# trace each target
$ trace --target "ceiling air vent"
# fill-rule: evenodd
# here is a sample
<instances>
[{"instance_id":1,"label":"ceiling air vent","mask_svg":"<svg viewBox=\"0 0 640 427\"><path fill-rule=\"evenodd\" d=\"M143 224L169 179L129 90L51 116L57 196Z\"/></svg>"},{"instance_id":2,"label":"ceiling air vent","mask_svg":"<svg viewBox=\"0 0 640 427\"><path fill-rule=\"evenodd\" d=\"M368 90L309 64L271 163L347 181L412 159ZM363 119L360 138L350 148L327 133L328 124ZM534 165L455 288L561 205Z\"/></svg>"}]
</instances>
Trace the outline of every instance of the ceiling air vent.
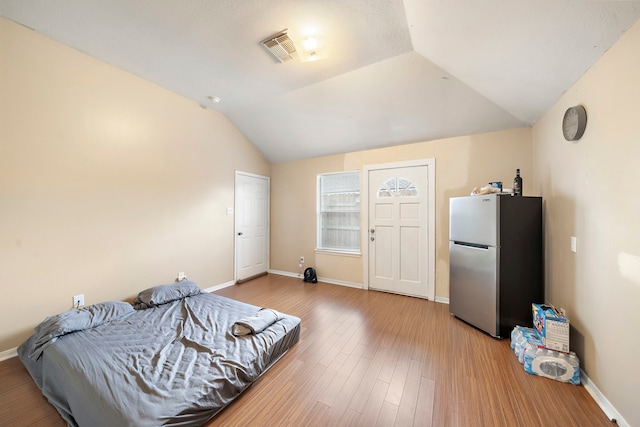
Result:
<instances>
[{"instance_id":1,"label":"ceiling air vent","mask_svg":"<svg viewBox=\"0 0 640 427\"><path fill-rule=\"evenodd\" d=\"M288 61L296 56L296 48L294 43L287 33L287 29L284 30L269 37L261 42L280 62Z\"/></svg>"}]
</instances>

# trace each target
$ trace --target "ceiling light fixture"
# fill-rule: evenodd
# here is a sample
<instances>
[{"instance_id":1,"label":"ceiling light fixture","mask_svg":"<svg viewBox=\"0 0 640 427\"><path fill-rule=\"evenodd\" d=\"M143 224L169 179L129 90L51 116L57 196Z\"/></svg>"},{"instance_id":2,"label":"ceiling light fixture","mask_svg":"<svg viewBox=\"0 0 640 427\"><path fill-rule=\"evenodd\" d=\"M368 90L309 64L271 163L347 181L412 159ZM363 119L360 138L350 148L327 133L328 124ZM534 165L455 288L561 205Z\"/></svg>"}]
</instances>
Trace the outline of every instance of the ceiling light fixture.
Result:
<instances>
[{"instance_id":1,"label":"ceiling light fixture","mask_svg":"<svg viewBox=\"0 0 640 427\"><path fill-rule=\"evenodd\" d=\"M296 47L293 41L290 37L286 28L280 32L273 35L263 40L261 43L273 56L281 62L287 61L296 57Z\"/></svg>"},{"instance_id":2,"label":"ceiling light fixture","mask_svg":"<svg viewBox=\"0 0 640 427\"><path fill-rule=\"evenodd\" d=\"M215 96L209 96L207 97L211 102L216 103L218 103L222 100L219 97Z\"/></svg>"},{"instance_id":3,"label":"ceiling light fixture","mask_svg":"<svg viewBox=\"0 0 640 427\"><path fill-rule=\"evenodd\" d=\"M301 52L299 52L300 60L302 62L309 62L316 61L327 58L327 53L323 46L323 40L318 36L310 36L303 40L302 44L303 48Z\"/></svg>"},{"instance_id":4,"label":"ceiling light fixture","mask_svg":"<svg viewBox=\"0 0 640 427\"><path fill-rule=\"evenodd\" d=\"M318 38L314 37L307 37L303 42L304 49L308 51L314 51L319 47L319 43Z\"/></svg>"}]
</instances>

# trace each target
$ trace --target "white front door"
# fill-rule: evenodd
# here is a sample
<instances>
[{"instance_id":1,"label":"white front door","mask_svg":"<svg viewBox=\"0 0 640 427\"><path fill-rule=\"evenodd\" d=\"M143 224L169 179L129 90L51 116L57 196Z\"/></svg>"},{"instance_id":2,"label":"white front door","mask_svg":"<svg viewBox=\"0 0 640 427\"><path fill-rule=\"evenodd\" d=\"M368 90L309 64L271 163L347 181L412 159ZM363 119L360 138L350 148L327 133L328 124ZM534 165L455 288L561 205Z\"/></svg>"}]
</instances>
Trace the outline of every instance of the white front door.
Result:
<instances>
[{"instance_id":1,"label":"white front door","mask_svg":"<svg viewBox=\"0 0 640 427\"><path fill-rule=\"evenodd\" d=\"M432 253L434 244L429 244L434 240L430 234L430 203L433 199L430 195L431 187L429 183L429 164L417 164L397 167L372 166L367 168L368 188L368 229L366 230L368 255L368 287L372 289L434 299L433 271L435 259Z\"/></svg>"},{"instance_id":2,"label":"white front door","mask_svg":"<svg viewBox=\"0 0 640 427\"><path fill-rule=\"evenodd\" d=\"M235 258L236 274L236 281L242 281L266 273L268 269L269 251L269 178L241 172L236 172L235 195L235 222L236 244Z\"/></svg>"}]
</instances>

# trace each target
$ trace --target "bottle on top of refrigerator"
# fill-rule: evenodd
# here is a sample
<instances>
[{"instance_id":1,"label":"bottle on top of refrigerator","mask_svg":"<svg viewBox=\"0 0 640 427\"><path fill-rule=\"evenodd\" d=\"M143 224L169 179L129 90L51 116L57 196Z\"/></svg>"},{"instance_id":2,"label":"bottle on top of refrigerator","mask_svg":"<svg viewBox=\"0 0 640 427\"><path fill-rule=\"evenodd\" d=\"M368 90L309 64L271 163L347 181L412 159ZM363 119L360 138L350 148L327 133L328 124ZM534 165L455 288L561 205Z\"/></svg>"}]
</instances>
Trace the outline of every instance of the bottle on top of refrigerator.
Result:
<instances>
[{"instance_id":1,"label":"bottle on top of refrigerator","mask_svg":"<svg viewBox=\"0 0 640 427\"><path fill-rule=\"evenodd\" d=\"M513 186L513 191L516 196L522 196L523 192L523 184L522 179L520 175L520 169L516 169L516 175L514 179Z\"/></svg>"}]
</instances>

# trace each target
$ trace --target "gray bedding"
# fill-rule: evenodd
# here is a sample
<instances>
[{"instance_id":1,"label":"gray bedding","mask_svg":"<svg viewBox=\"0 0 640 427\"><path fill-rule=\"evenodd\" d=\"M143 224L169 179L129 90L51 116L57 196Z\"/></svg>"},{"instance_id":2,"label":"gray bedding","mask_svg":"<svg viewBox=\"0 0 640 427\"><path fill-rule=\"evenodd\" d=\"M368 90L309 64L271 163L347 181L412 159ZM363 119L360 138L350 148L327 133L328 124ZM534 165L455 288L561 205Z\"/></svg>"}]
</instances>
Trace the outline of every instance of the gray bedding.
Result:
<instances>
[{"instance_id":1,"label":"gray bedding","mask_svg":"<svg viewBox=\"0 0 640 427\"><path fill-rule=\"evenodd\" d=\"M235 398L298 341L300 332L300 319L280 312L280 319L259 333L242 336L232 335L232 325L240 319L255 315L261 308L212 294L200 293L142 310L120 312L108 322L88 322L85 329L79 328L61 335L49 334L51 338L43 347L42 333L37 333L19 347L18 354L37 385L66 421L73 426L157 426L162 425L185 426L204 424Z\"/></svg>"}]
</instances>

